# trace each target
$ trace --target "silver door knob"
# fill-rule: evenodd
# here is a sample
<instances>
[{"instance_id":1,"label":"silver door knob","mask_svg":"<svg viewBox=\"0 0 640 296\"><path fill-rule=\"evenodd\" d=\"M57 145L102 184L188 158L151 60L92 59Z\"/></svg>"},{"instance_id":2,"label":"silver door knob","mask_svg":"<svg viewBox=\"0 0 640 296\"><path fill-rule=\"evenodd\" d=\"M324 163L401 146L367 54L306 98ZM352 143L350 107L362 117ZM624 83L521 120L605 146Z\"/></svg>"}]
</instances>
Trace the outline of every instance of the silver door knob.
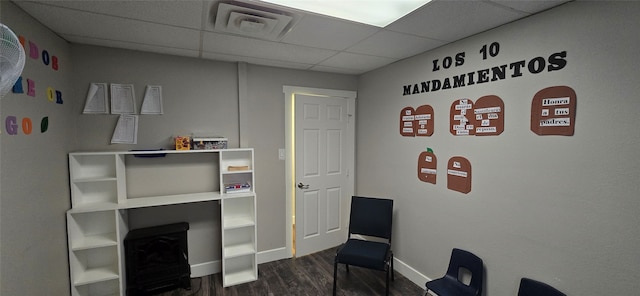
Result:
<instances>
[{"instance_id":1,"label":"silver door knob","mask_svg":"<svg viewBox=\"0 0 640 296\"><path fill-rule=\"evenodd\" d=\"M308 189L309 187L309 185L306 185L302 183L299 183L297 186L298 188L303 189Z\"/></svg>"}]
</instances>

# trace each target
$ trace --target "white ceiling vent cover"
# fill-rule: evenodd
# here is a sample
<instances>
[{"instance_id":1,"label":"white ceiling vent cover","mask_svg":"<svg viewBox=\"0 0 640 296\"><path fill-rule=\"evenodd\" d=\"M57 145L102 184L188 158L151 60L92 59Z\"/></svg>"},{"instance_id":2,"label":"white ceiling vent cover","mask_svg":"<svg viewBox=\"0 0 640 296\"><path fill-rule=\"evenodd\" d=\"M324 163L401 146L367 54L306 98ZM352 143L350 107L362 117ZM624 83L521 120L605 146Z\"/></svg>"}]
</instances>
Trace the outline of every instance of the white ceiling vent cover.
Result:
<instances>
[{"instance_id":1,"label":"white ceiling vent cover","mask_svg":"<svg viewBox=\"0 0 640 296\"><path fill-rule=\"evenodd\" d=\"M215 23L215 30L219 32L271 40L278 40L283 37L285 30L293 19L291 16L264 11L246 7L237 6L226 3L220 3L218 7Z\"/></svg>"}]
</instances>

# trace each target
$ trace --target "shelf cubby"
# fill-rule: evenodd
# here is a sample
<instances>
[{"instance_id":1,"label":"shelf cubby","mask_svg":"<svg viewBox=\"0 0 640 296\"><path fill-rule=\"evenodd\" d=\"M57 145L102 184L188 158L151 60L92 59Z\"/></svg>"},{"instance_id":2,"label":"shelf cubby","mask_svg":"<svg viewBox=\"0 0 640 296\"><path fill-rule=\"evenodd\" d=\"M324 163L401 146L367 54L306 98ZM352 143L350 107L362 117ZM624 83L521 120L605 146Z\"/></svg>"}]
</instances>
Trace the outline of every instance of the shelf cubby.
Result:
<instances>
[{"instance_id":1,"label":"shelf cubby","mask_svg":"<svg viewBox=\"0 0 640 296\"><path fill-rule=\"evenodd\" d=\"M70 167L70 175L72 182L79 180L87 179L116 178L116 160L114 154L78 154L76 155L71 155L69 159Z\"/></svg>"},{"instance_id":2,"label":"shelf cubby","mask_svg":"<svg viewBox=\"0 0 640 296\"><path fill-rule=\"evenodd\" d=\"M227 198L223 201L223 209L224 213L223 226L224 229L230 229L255 225L255 201L253 196L237 196L239 197Z\"/></svg>"},{"instance_id":3,"label":"shelf cubby","mask_svg":"<svg viewBox=\"0 0 640 296\"><path fill-rule=\"evenodd\" d=\"M75 286L72 287L72 295L85 296L116 296L120 295L120 284L118 279L109 280L90 284Z\"/></svg>"},{"instance_id":4,"label":"shelf cubby","mask_svg":"<svg viewBox=\"0 0 640 296\"><path fill-rule=\"evenodd\" d=\"M239 172L252 172L253 168L253 150L246 150L244 151L235 151L231 152L227 151L222 151L220 155L220 166L221 174L231 174ZM240 170L232 170L235 168ZM246 169L243 168L246 167Z\"/></svg>"},{"instance_id":5,"label":"shelf cubby","mask_svg":"<svg viewBox=\"0 0 640 296\"><path fill-rule=\"evenodd\" d=\"M71 187L72 199L74 207L79 207L90 206L98 204L117 204L118 200L117 180L115 179L103 179L89 180L85 179L80 181L76 181L72 182Z\"/></svg>"},{"instance_id":6,"label":"shelf cubby","mask_svg":"<svg viewBox=\"0 0 640 296\"><path fill-rule=\"evenodd\" d=\"M118 243L114 211L100 211L98 212L88 212L68 213L68 231L72 239L70 241L70 247L72 251L110 246L116 246Z\"/></svg>"},{"instance_id":7,"label":"shelf cubby","mask_svg":"<svg viewBox=\"0 0 640 296\"><path fill-rule=\"evenodd\" d=\"M223 267L223 285L226 287L256 280L257 278L257 271L256 258L255 254L253 255L248 255L237 257L232 258L225 260L225 264Z\"/></svg>"},{"instance_id":8,"label":"shelf cubby","mask_svg":"<svg viewBox=\"0 0 640 296\"><path fill-rule=\"evenodd\" d=\"M72 251L70 257L71 268L74 278L73 282L74 286L84 285L102 282L119 278L119 270L117 262L118 255L117 246L110 246L108 247L95 248Z\"/></svg>"},{"instance_id":9,"label":"shelf cubby","mask_svg":"<svg viewBox=\"0 0 640 296\"><path fill-rule=\"evenodd\" d=\"M246 227L230 229L224 229L224 235L225 235L223 248L224 254L224 258L227 259L236 257L244 255L255 254L256 252L255 233L255 229L252 225L251 227Z\"/></svg>"}]
</instances>

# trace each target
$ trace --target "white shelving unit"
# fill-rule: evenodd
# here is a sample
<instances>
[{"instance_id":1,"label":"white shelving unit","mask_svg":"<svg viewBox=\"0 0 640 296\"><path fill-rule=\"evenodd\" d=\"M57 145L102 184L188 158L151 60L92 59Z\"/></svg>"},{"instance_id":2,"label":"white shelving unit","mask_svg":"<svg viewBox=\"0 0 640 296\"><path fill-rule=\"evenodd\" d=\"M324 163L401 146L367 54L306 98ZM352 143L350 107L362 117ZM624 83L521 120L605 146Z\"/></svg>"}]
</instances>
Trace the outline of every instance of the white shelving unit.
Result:
<instances>
[{"instance_id":1,"label":"white shelving unit","mask_svg":"<svg viewBox=\"0 0 640 296\"><path fill-rule=\"evenodd\" d=\"M228 193L222 204L223 218L222 252L223 254L223 281L225 287L250 281L257 279L256 246L255 198L246 195L244 196L230 197Z\"/></svg>"},{"instance_id":2,"label":"white shelving unit","mask_svg":"<svg viewBox=\"0 0 640 296\"><path fill-rule=\"evenodd\" d=\"M88 296L125 295L126 283L123 243L124 238L128 232L127 209L160 206L219 200L221 204L222 250L222 263L223 283L225 287L257 280L256 243L256 195L254 189L253 149L249 148L237 149L177 151L173 150L151 151L83 152L69 154L70 181L72 208L67 213L67 223L72 296ZM129 197L128 183L145 183L144 177L138 176L133 179L127 179L127 158L136 156L154 158L153 171L166 170L170 173L175 162L169 161L165 163L157 158L167 155L174 157L186 157L194 153L216 153L212 167L216 167L219 180L210 180L212 187L218 186L217 191L173 193L139 197ZM250 184L248 188L232 193L225 190L225 184Z\"/></svg>"},{"instance_id":3,"label":"white shelving unit","mask_svg":"<svg viewBox=\"0 0 640 296\"><path fill-rule=\"evenodd\" d=\"M256 244L256 202L253 187L254 182L253 165L253 150L247 150L242 152L221 154L220 163L220 182L222 189L230 184L248 184L252 186L244 192L227 193L224 189L221 209L222 215L222 233L223 283L224 287L252 281L257 279Z\"/></svg>"}]
</instances>

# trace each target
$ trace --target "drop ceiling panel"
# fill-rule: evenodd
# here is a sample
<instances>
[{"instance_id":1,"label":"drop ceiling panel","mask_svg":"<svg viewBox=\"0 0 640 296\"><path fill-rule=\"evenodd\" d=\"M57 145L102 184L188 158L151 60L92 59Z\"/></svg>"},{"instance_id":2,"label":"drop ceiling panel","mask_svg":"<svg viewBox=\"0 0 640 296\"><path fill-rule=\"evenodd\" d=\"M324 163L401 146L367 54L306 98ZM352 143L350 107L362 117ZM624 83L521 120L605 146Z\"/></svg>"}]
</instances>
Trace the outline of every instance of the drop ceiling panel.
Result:
<instances>
[{"instance_id":1,"label":"drop ceiling panel","mask_svg":"<svg viewBox=\"0 0 640 296\"><path fill-rule=\"evenodd\" d=\"M400 59L410 57L445 44L445 42L422 37L384 30L382 30L346 50L348 52Z\"/></svg>"},{"instance_id":2,"label":"drop ceiling panel","mask_svg":"<svg viewBox=\"0 0 640 296\"><path fill-rule=\"evenodd\" d=\"M319 66L323 66L335 68L339 68L354 69L363 71L368 71L391 63L395 61L396 59L364 55L342 52L335 55L319 64Z\"/></svg>"},{"instance_id":3,"label":"drop ceiling panel","mask_svg":"<svg viewBox=\"0 0 640 296\"><path fill-rule=\"evenodd\" d=\"M162 1L140 0L133 1L113 0L106 1L102 0L85 0L79 1L46 1L46 6L72 9L77 11L93 13L132 19L136 19L161 24L165 24L187 28L200 29L202 25L202 17L203 1ZM33 5L39 5L22 1L18 1L18 6Z\"/></svg>"},{"instance_id":4,"label":"drop ceiling panel","mask_svg":"<svg viewBox=\"0 0 640 296\"><path fill-rule=\"evenodd\" d=\"M335 50L343 50L381 30L372 26L325 17L310 14L303 17L284 37L281 41L286 43Z\"/></svg>"},{"instance_id":5,"label":"drop ceiling panel","mask_svg":"<svg viewBox=\"0 0 640 296\"><path fill-rule=\"evenodd\" d=\"M490 1L500 5L507 6L517 10L529 13L534 13L542 11L556 6L564 3L568 1L562 0L539 0L535 1L529 0L521 0L517 1L509 0L492 0Z\"/></svg>"},{"instance_id":6,"label":"drop ceiling panel","mask_svg":"<svg viewBox=\"0 0 640 296\"><path fill-rule=\"evenodd\" d=\"M290 45L276 42L228 35L208 32L203 33L203 52L249 57L261 58L280 61L287 61L297 63L303 63L314 64L323 60L331 56L336 53L335 51L294 45Z\"/></svg>"},{"instance_id":7,"label":"drop ceiling panel","mask_svg":"<svg viewBox=\"0 0 640 296\"><path fill-rule=\"evenodd\" d=\"M308 70L314 71L323 72L335 73L352 75L356 75L364 73L365 71L357 69L339 68L320 66L317 65Z\"/></svg>"},{"instance_id":8,"label":"drop ceiling panel","mask_svg":"<svg viewBox=\"0 0 640 296\"><path fill-rule=\"evenodd\" d=\"M385 28L389 30L407 33L429 38L450 42L458 40L515 20L525 16L527 14L504 7L490 3L478 0L470 1L439 1L437 0L429 3Z\"/></svg>"},{"instance_id":9,"label":"drop ceiling panel","mask_svg":"<svg viewBox=\"0 0 640 296\"><path fill-rule=\"evenodd\" d=\"M84 12L71 11L56 7L25 3L26 6L33 5L30 9L30 14L47 26L61 35L93 38L97 39L128 42L134 44L147 44L162 47L179 48L197 50L200 46L200 34L198 30L184 28L104 15Z\"/></svg>"},{"instance_id":10,"label":"drop ceiling panel","mask_svg":"<svg viewBox=\"0 0 640 296\"><path fill-rule=\"evenodd\" d=\"M310 64L298 63L260 58L250 57L242 57L231 55L203 52L203 58L221 61L225 61L234 62L240 59L244 62L252 64L267 66L286 68L293 69L306 70L314 66Z\"/></svg>"},{"instance_id":11,"label":"drop ceiling panel","mask_svg":"<svg viewBox=\"0 0 640 296\"><path fill-rule=\"evenodd\" d=\"M91 45L124 49L163 54L187 57L199 58L199 50L193 50L177 48L165 47L128 42L108 40L85 37L62 35L62 37L69 41L74 43Z\"/></svg>"}]
</instances>

